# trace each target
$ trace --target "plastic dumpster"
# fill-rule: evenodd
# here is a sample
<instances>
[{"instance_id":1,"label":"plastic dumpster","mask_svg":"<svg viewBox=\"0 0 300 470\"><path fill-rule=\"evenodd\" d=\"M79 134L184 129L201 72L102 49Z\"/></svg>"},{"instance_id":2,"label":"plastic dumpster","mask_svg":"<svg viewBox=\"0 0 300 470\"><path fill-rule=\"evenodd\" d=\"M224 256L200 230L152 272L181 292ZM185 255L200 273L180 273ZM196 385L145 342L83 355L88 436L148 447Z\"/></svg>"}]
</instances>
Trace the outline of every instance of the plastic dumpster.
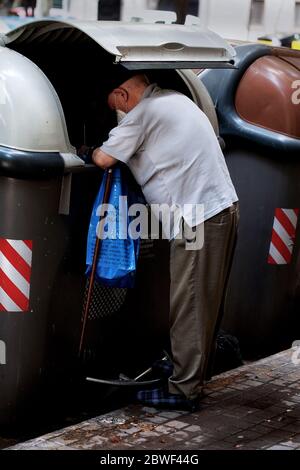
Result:
<instances>
[{"instance_id":1,"label":"plastic dumpster","mask_svg":"<svg viewBox=\"0 0 300 470\"><path fill-rule=\"evenodd\" d=\"M300 53L291 50L255 45L237 46L237 70L220 72L204 71L200 76L217 107L221 134L226 142L225 156L240 199L241 213L239 237L230 283L224 320L224 328L238 337L245 355L252 358L273 353L290 346L293 339L298 339L299 323L299 263L298 259L300 245L298 220L300 204L299 177L300 167L299 155L300 147L300 106L291 99L297 91L295 84L300 78Z\"/></svg>"},{"instance_id":2,"label":"plastic dumpster","mask_svg":"<svg viewBox=\"0 0 300 470\"><path fill-rule=\"evenodd\" d=\"M208 114L217 133L217 118L209 95L192 71L176 69L232 66L234 50L214 33L202 31L195 27L121 23L37 21L21 27L1 37L0 60L0 101L2 125L0 132L0 240L0 300L0 339L7 344L7 364L0 366L0 424L12 423L26 411L33 417L50 402L55 406L70 400L78 391L78 385L72 380L82 373L112 374L125 365L134 371L152 358L156 358L166 340L168 328L168 253L165 245L150 240L143 243L135 289L129 292L96 286L86 333L83 357L78 361L78 349L86 291L85 260L86 238L93 201L103 173L92 165L85 165L75 156L75 146L101 144L116 121L106 102L110 78L122 65L135 70L147 69L151 78L161 85L174 88L188 95ZM152 281L159 276L159 282Z\"/></svg>"}]
</instances>

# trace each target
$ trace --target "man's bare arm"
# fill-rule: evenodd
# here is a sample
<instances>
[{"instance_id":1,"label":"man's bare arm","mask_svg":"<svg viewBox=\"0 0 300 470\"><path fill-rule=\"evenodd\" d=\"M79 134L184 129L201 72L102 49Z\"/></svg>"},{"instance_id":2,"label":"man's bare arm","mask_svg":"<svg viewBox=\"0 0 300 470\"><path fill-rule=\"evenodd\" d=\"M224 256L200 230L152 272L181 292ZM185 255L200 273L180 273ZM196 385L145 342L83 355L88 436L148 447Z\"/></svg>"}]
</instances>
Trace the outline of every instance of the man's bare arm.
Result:
<instances>
[{"instance_id":1,"label":"man's bare arm","mask_svg":"<svg viewBox=\"0 0 300 470\"><path fill-rule=\"evenodd\" d=\"M118 160L102 151L100 148L98 148L94 150L92 157L92 159L95 164L103 169L105 169L109 168L114 165L118 162Z\"/></svg>"}]
</instances>

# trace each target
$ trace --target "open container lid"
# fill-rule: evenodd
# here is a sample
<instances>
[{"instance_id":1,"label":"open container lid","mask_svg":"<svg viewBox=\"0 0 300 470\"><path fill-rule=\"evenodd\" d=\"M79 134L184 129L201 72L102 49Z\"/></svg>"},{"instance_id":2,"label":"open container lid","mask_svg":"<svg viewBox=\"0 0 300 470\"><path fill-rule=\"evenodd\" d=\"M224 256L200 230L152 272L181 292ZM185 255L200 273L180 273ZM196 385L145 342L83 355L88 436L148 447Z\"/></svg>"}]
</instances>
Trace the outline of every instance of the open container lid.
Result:
<instances>
[{"instance_id":1,"label":"open container lid","mask_svg":"<svg viewBox=\"0 0 300 470\"><path fill-rule=\"evenodd\" d=\"M4 39L8 47L19 43L28 44L32 42L46 43L52 41L56 35L60 35L60 40L63 41L75 32L87 35L114 57L115 62L119 62L127 68L135 70L148 68L226 68L234 66L235 51L225 40L215 33L209 30L203 30L198 25L158 24L111 22L101 21L70 21L45 20L41 21L34 21L7 33Z\"/></svg>"},{"instance_id":2,"label":"open container lid","mask_svg":"<svg viewBox=\"0 0 300 470\"><path fill-rule=\"evenodd\" d=\"M0 37L0 101L2 125L0 131L0 146L4 147L5 160L3 164L6 169L8 161L17 160L16 155L10 155L8 149L13 149L23 152L31 153L35 162L39 159L37 153L58 153L64 156L64 166L76 166L81 163L75 155L75 149L70 144L63 110L58 95L48 79L37 65L22 54L22 50L31 50L37 46L42 55L44 45L46 54L48 45L61 45L74 43L74 47L89 38L110 55L113 61L133 70L157 68L162 69L221 68L234 67L233 60L236 52L228 43L215 33L202 29L197 25L157 24L112 22L40 20L25 24ZM29 168L29 155L20 154L20 158Z\"/></svg>"}]
</instances>

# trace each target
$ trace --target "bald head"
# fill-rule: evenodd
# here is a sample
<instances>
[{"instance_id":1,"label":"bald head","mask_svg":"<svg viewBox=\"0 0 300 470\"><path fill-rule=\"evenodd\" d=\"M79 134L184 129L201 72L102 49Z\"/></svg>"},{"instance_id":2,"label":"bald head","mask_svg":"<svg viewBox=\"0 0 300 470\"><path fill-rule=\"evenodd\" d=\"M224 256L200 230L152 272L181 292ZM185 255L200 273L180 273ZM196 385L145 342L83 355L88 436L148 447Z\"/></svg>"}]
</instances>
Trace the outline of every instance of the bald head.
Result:
<instances>
[{"instance_id":1,"label":"bald head","mask_svg":"<svg viewBox=\"0 0 300 470\"><path fill-rule=\"evenodd\" d=\"M118 109L126 113L130 111L140 102L145 90L149 85L150 83L146 75L142 74L138 74L124 82L118 87L111 92L108 97L108 104L111 109L116 110Z\"/></svg>"},{"instance_id":2,"label":"bald head","mask_svg":"<svg viewBox=\"0 0 300 470\"><path fill-rule=\"evenodd\" d=\"M135 75L122 84L125 85L126 85L132 88L142 88L144 89L150 84L149 80L147 76L143 74L139 74Z\"/></svg>"}]
</instances>

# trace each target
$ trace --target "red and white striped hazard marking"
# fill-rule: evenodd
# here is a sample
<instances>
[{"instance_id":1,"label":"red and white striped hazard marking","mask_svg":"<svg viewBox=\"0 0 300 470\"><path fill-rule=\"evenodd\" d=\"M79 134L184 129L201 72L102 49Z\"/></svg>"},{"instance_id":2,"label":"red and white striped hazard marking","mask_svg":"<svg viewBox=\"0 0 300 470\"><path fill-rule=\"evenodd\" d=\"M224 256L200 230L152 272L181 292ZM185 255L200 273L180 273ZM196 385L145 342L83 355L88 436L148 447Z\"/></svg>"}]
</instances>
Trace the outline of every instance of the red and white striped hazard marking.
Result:
<instances>
[{"instance_id":1,"label":"red and white striped hazard marking","mask_svg":"<svg viewBox=\"0 0 300 470\"><path fill-rule=\"evenodd\" d=\"M276 208L273 226L268 262L270 264L282 265L291 263L293 249L295 241L296 231L299 213L299 209L288 209Z\"/></svg>"},{"instance_id":2,"label":"red and white striped hazard marking","mask_svg":"<svg viewBox=\"0 0 300 470\"><path fill-rule=\"evenodd\" d=\"M0 311L17 312L25 312L29 310L30 284L32 257L32 240L18 240L0 239Z\"/></svg>"}]
</instances>

